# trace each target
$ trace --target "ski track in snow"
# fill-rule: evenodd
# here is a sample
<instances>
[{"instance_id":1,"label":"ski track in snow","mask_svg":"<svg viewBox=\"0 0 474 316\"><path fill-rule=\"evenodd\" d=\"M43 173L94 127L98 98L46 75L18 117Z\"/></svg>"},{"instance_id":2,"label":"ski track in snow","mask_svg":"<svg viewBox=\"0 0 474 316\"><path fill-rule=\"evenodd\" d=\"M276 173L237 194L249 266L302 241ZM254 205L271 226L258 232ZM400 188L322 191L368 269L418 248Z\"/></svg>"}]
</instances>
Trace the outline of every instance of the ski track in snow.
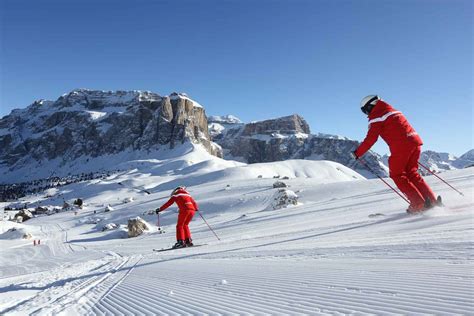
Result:
<instances>
[{"instance_id":1,"label":"ski track in snow","mask_svg":"<svg viewBox=\"0 0 474 316\"><path fill-rule=\"evenodd\" d=\"M97 192L87 200L91 204L77 217L67 212L31 220L26 223L37 226L42 245L33 247L30 241L0 240L0 315L367 315L474 315L473 215L474 211L474 174L471 169L442 173L454 185L465 192L466 197L460 198L432 177L426 178L435 191L443 195L447 206L411 216L404 213L405 204L377 180L322 183L311 179L301 178L285 180L300 197L300 205L278 210L267 210L275 191L270 185L277 179L257 179L249 182L238 177L206 182L190 189L201 205L203 214L222 239L218 242L198 215L190 225L195 242L204 246L159 253L151 249L170 246L174 241L175 212L169 210L160 218L165 234L154 231L136 238L122 239L115 232L100 232L101 225L111 222L126 223L126 219L142 214L144 210L155 208L166 200L168 188L157 192L152 184L156 177L142 177L134 183L137 173L125 174L114 180L149 188L154 194L145 195L132 189L116 192ZM127 204L116 202L113 212L92 214L103 209L103 202L122 200L126 194L134 196L135 201ZM87 217L101 217L101 224L84 224ZM156 216L143 216L153 225Z\"/></svg>"}]
</instances>

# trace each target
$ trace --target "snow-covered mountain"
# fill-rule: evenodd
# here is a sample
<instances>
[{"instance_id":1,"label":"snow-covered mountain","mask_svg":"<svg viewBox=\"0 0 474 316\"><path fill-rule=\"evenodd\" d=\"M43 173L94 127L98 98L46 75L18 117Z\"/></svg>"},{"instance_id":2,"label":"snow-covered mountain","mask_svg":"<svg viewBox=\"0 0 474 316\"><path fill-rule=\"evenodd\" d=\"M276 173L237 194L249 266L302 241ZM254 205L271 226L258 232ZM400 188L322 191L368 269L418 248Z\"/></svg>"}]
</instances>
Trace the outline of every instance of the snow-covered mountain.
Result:
<instances>
[{"instance_id":1,"label":"snow-covered mountain","mask_svg":"<svg viewBox=\"0 0 474 316\"><path fill-rule=\"evenodd\" d=\"M420 158L420 163L427 167L432 171L437 173L442 172L449 170L453 170L466 168L474 166L474 148L459 157L449 153L443 153L427 150L422 152ZM420 167L419 170L423 175L428 175L431 173L422 167ZM388 156L384 154L383 158L383 162L388 166Z\"/></svg>"},{"instance_id":2,"label":"snow-covered mountain","mask_svg":"<svg viewBox=\"0 0 474 316\"><path fill-rule=\"evenodd\" d=\"M59 211L39 216L22 223L0 220L0 315L11 315L278 315L471 315L473 310L472 232L474 168L445 172L446 180L463 190L466 196L462 197L432 176L425 178L437 193L443 196L446 206L417 215L405 215L406 203L378 179L366 180L351 169L331 161L293 160L248 164L228 161L209 154L203 145L187 142L167 151L169 157L128 160L128 169L105 177L52 188L43 194L30 195L14 203L34 208L40 206ZM202 246L164 252L152 252L153 248L166 248L175 243L176 210L174 206L160 214L160 231L156 215L146 211L155 209L167 201L171 190L178 185L185 185L201 209L190 224L194 243ZM127 239L127 222L139 216L147 222L148 231L137 237ZM282 193L297 197L297 203L277 208ZM65 201L71 204L77 197L84 201L83 209L61 210ZM274 188L276 180L285 182L286 188ZM12 203L0 203L0 210ZM119 159L108 162L113 164L123 161ZM208 223L220 240L211 232Z\"/></svg>"},{"instance_id":3,"label":"snow-covered mountain","mask_svg":"<svg viewBox=\"0 0 474 316\"><path fill-rule=\"evenodd\" d=\"M474 149L472 149L459 157L453 164L456 168L460 169L461 168L465 168L474 167Z\"/></svg>"},{"instance_id":4,"label":"snow-covered mountain","mask_svg":"<svg viewBox=\"0 0 474 316\"><path fill-rule=\"evenodd\" d=\"M220 148L210 141L207 119L204 108L186 95L174 93L169 96L161 96L155 93L139 91L101 91L78 89L59 97L56 101L36 101L25 109L15 110L0 120L0 168L1 182L16 181L48 176L44 172L51 174L54 170L58 174L77 172L77 161L87 162L96 158L105 162L110 155L121 155L125 153L148 152L170 148L188 141L202 144L212 155L221 155ZM38 169L45 171L38 174Z\"/></svg>"},{"instance_id":5,"label":"snow-covered mountain","mask_svg":"<svg viewBox=\"0 0 474 316\"><path fill-rule=\"evenodd\" d=\"M358 147L358 142L341 136L320 133L311 135L309 124L300 116L295 114L290 116L245 124L234 116L229 120L224 117L217 117L217 119L209 119L209 130L213 141L217 143L223 148L224 158L242 161L248 163L279 161L290 159L329 160L337 162L349 167L368 177L375 177L353 159L351 153ZM374 152L370 152L363 156L368 165L381 176L388 176L388 169L382 162L382 158Z\"/></svg>"},{"instance_id":6,"label":"snow-covered mountain","mask_svg":"<svg viewBox=\"0 0 474 316\"><path fill-rule=\"evenodd\" d=\"M328 160L338 162L368 177L375 177L352 158L351 154L359 143L345 137L320 133L312 134L304 118L296 114L289 116L245 124L233 115L207 117L204 108L185 94L172 93L168 97L145 91L102 91L78 89L59 97L56 101L36 101L25 109L15 110L0 120L0 183L16 183L57 176L61 177L86 173L116 170L139 158L146 159L169 157L169 150L180 144L190 142L203 145L211 154L228 159L249 163L280 161L291 159ZM446 154L424 153L422 160L435 170L448 170L473 164L472 151L457 159ZM381 176L388 176L387 168L379 154L370 151L364 158L371 168Z\"/></svg>"},{"instance_id":7,"label":"snow-covered mountain","mask_svg":"<svg viewBox=\"0 0 474 316\"><path fill-rule=\"evenodd\" d=\"M420 162L435 172L440 172L444 171L449 170L461 169L474 166L474 150L471 150L459 157L453 155L448 153L441 153L433 151L428 150L421 153Z\"/></svg>"}]
</instances>

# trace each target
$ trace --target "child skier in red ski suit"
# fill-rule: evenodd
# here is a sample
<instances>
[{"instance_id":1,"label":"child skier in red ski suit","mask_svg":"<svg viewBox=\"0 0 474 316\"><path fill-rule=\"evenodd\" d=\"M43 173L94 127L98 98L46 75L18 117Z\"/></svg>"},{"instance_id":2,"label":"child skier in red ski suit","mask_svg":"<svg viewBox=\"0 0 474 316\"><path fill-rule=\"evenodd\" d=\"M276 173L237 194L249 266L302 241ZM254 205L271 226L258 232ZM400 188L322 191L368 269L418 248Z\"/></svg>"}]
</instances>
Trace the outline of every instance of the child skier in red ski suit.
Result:
<instances>
[{"instance_id":1,"label":"child skier in red ski suit","mask_svg":"<svg viewBox=\"0 0 474 316\"><path fill-rule=\"evenodd\" d=\"M188 192L187 192L185 187L177 187L172 193L170 199L166 203L156 210L157 214L162 211L166 209L174 203L178 204L179 212L178 219L176 227L176 237L177 241L173 248L177 248L188 247L193 246L190 230L188 226L194 215L197 210L198 212L198 205Z\"/></svg>"},{"instance_id":2,"label":"child skier in red ski suit","mask_svg":"<svg viewBox=\"0 0 474 316\"><path fill-rule=\"evenodd\" d=\"M364 98L361 103L361 110L368 115L369 125L369 129L366 137L354 153L356 159L364 155L374 144L380 135L390 148L389 166L390 176L398 187L406 196L411 203L406 212L420 212L442 202L436 199L435 195L431 189L422 178L418 172L418 161L420 157L422 141L420 137L407 120L403 114L395 109L375 95L371 95Z\"/></svg>"}]
</instances>

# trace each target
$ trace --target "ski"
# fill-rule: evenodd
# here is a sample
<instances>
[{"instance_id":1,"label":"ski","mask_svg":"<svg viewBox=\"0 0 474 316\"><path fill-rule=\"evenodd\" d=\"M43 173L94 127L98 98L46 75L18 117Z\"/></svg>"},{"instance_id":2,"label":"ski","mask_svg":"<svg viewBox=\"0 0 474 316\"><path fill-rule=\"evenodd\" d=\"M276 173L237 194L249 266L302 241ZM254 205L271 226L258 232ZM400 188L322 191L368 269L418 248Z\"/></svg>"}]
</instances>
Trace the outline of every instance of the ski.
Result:
<instances>
[{"instance_id":1,"label":"ski","mask_svg":"<svg viewBox=\"0 0 474 316\"><path fill-rule=\"evenodd\" d=\"M190 247L174 248L170 247L172 248L168 248L156 249L157 248L151 249L155 252L162 252L174 250L186 249L186 248L190 249L188 248L193 248L203 246L207 244L197 244L199 245L195 245Z\"/></svg>"}]
</instances>

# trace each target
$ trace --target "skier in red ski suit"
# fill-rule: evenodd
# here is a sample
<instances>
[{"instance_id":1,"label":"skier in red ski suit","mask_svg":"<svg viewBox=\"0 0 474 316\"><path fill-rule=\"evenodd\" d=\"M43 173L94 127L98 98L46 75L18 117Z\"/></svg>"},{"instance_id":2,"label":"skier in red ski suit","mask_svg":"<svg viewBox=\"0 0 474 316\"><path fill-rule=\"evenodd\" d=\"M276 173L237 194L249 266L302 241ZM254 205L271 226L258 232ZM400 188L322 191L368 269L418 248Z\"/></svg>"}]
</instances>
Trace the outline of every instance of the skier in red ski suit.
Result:
<instances>
[{"instance_id":1,"label":"skier in red ski suit","mask_svg":"<svg viewBox=\"0 0 474 316\"><path fill-rule=\"evenodd\" d=\"M422 211L433 206L438 202L433 192L423 179L418 172L418 161L420 157L422 142L421 138L408 122L404 115L385 102L375 95L371 95L364 98L361 103L361 110L368 115L369 125L369 129L366 137L354 153L356 159L364 155L374 144L380 135L388 145L390 150L389 165L390 176L398 187L406 196L410 202L407 212L413 213Z\"/></svg>"},{"instance_id":2,"label":"skier in red ski suit","mask_svg":"<svg viewBox=\"0 0 474 316\"><path fill-rule=\"evenodd\" d=\"M177 248L188 247L193 246L190 230L188 226L194 215L197 210L198 212L198 205L188 192L187 192L185 187L176 187L171 194L170 199L166 203L156 210L157 214L162 211L166 209L174 203L178 204L179 212L178 219L176 227L176 237L177 241L173 248Z\"/></svg>"}]
</instances>

